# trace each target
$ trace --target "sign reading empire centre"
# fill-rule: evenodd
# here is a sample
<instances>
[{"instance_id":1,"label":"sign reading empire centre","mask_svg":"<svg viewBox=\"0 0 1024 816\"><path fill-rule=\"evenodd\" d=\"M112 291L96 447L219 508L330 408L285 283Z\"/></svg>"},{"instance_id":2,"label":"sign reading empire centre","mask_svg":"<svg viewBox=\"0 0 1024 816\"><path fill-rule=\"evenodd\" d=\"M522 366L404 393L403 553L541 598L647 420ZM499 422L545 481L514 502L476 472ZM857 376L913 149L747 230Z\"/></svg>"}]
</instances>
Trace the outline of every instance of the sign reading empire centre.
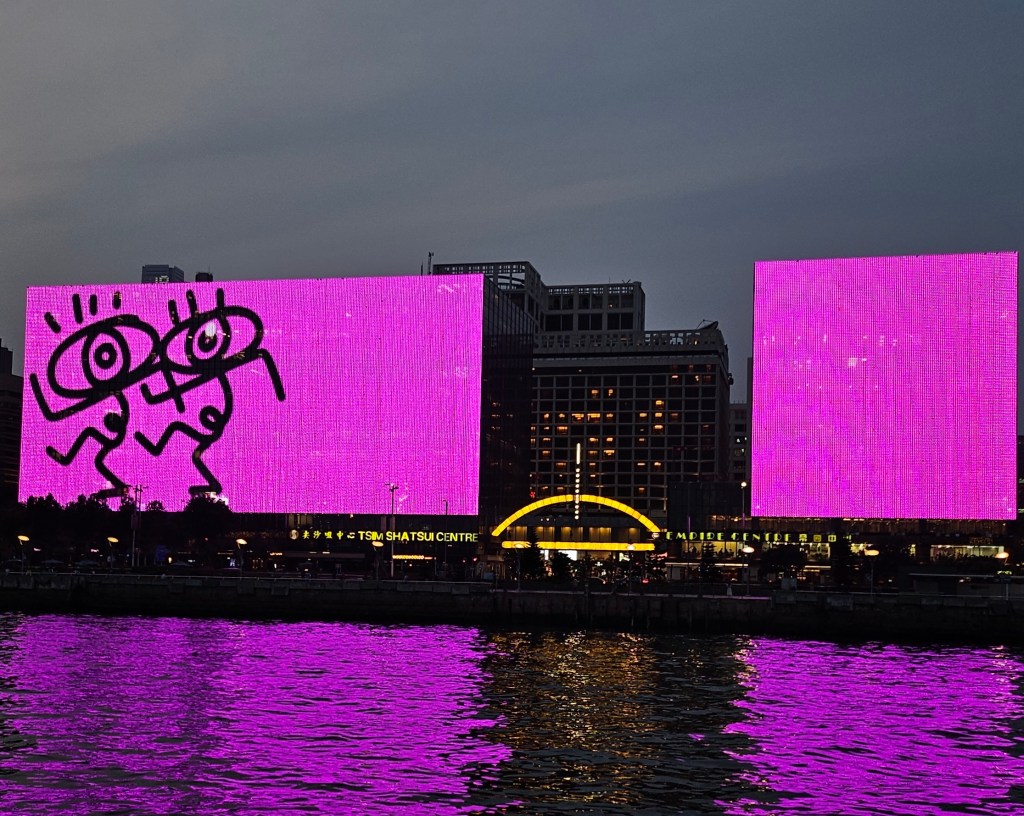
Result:
<instances>
[{"instance_id":1,"label":"sign reading empire centre","mask_svg":"<svg viewBox=\"0 0 1024 816\"><path fill-rule=\"evenodd\" d=\"M193 494L217 493L234 511L276 513L430 514L446 504L451 514L476 515L478 508L483 299L481 276L440 276L30 288L27 294L24 415L19 499L50 494L64 504L81 495L117 496L143 485L142 502L159 501L169 510L180 510Z\"/></svg>"}]
</instances>

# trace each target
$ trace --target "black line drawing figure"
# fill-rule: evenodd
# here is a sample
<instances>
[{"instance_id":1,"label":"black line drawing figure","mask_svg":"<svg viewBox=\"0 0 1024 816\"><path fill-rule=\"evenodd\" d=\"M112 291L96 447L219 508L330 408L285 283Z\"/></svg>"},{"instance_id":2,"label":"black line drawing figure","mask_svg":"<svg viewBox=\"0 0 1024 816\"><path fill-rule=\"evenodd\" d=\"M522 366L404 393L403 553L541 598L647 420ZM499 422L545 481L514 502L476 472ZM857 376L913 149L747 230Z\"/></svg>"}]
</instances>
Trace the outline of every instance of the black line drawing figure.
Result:
<instances>
[{"instance_id":1,"label":"black line drawing figure","mask_svg":"<svg viewBox=\"0 0 1024 816\"><path fill-rule=\"evenodd\" d=\"M101 499L121 495L128 485L105 464L106 457L126 440L130 410L125 391L158 371L155 349L160 340L157 330L135 315L119 314L83 326L61 342L50 356L46 374L47 384L55 396L74 401L71 405L55 410L49 406L36 373L30 374L30 386L44 417L51 422L59 422L112 398L118 409L108 411L103 417L102 428L90 425L81 431L66 453L62 453L48 445L45 452L55 461L64 466L70 465L90 438L100 444L93 463L98 471L112 486L96 493ZM130 346L125 334L128 330L140 332L148 353L133 361ZM71 297L75 320L78 325L85 323L80 295L76 293ZM73 383L62 382L62 365L70 365L78 381ZM46 312L45 322L58 335L63 329L52 313ZM93 293L89 298L89 316L96 317L98 310L98 298ZM75 367L73 349L81 344L79 365ZM120 295L116 292L112 304L114 309L120 309ZM79 379L84 376L85 384Z\"/></svg>"},{"instance_id":2,"label":"black line drawing figure","mask_svg":"<svg viewBox=\"0 0 1024 816\"><path fill-rule=\"evenodd\" d=\"M261 346L264 333L262 321L254 311L241 306L225 306L223 289L217 289L216 306L208 311L199 311L194 293L190 290L185 293L190 315L182 321L175 300L167 303L173 327L159 343L159 367L168 388L155 394L145 382L140 391L148 405L158 405L171 400L180 414L185 413L185 395L208 383L217 382L216 394L223 400L222 406L205 404L198 413L198 427L182 421L171 422L155 442L138 431L134 436L141 446L154 456L160 456L176 433L181 433L197 443L190 458L206 483L189 486L189 494L221 493L222 485L202 459L206 451L221 438L233 413L234 399L228 374L235 369L258 360L267 368L278 401L284 401L285 395L281 379L271 354ZM229 318L252 332L252 337L243 349L231 350L232 329Z\"/></svg>"}]
</instances>

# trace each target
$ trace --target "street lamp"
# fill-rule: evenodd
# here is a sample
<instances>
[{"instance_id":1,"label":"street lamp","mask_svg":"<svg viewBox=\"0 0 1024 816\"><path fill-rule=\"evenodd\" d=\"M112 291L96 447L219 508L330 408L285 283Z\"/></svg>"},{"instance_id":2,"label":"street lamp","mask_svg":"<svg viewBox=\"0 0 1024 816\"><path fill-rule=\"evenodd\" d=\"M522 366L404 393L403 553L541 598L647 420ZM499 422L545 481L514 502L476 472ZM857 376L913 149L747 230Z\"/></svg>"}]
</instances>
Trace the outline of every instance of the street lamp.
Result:
<instances>
[{"instance_id":1,"label":"street lamp","mask_svg":"<svg viewBox=\"0 0 1024 816\"><path fill-rule=\"evenodd\" d=\"M390 576L394 578L395 561L394 556L395 508L395 491L399 488L396 483L389 482L384 485L390 492L391 496L390 517L390 529L392 533L391 540L391 553Z\"/></svg>"},{"instance_id":2,"label":"street lamp","mask_svg":"<svg viewBox=\"0 0 1024 816\"><path fill-rule=\"evenodd\" d=\"M522 575L521 562L521 554L522 550L530 547L530 543L518 541L514 545L516 560L517 584L517 592L521 591L521 579Z\"/></svg>"},{"instance_id":3,"label":"street lamp","mask_svg":"<svg viewBox=\"0 0 1024 816\"><path fill-rule=\"evenodd\" d=\"M138 566L137 548L136 543L138 530L141 524L141 496L146 487L141 485L136 485L133 489L135 494L134 498L131 521L131 565L133 569Z\"/></svg>"},{"instance_id":4,"label":"street lamp","mask_svg":"<svg viewBox=\"0 0 1024 816\"><path fill-rule=\"evenodd\" d=\"M870 572L869 571L870 593L873 594L874 590L874 560L879 554L879 550L875 549L868 549L864 551L864 555L869 558Z\"/></svg>"},{"instance_id":5,"label":"street lamp","mask_svg":"<svg viewBox=\"0 0 1024 816\"><path fill-rule=\"evenodd\" d=\"M119 538L112 536L108 536L106 539L110 546L110 552L108 566L111 572L113 571L114 563L114 545L119 543Z\"/></svg>"},{"instance_id":6,"label":"street lamp","mask_svg":"<svg viewBox=\"0 0 1024 816\"><path fill-rule=\"evenodd\" d=\"M30 540L29 537L23 534L17 535L17 540L19 541L21 550L21 555L22 569L24 572L25 558L25 544Z\"/></svg>"},{"instance_id":7,"label":"street lamp","mask_svg":"<svg viewBox=\"0 0 1024 816\"><path fill-rule=\"evenodd\" d=\"M1004 568L1007 566L1010 553L1004 550L996 553L994 557L1000 561L1000 569L998 572L1004 580L1004 596L1006 600L1009 600L1009 591L1011 579L1009 571Z\"/></svg>"},{"instance_id":8,"label":"street lamp","mask_svg":"<svg viewBox=\"0 0 1024 816\"><path fill-rule=\"evenodd\" d=\"M741 527L746 528L746 505L747 507L746 499L748 483L742 480L740 484L741 488Z\"/></svg>"},{"instance_id":9,"label":"street lamp","mask_svg":"<svg viewBox=\"0 0 1024 816\"><path fill-rule=\"evenodd\" d=\"M440 549L440 572L438 572L437 547L435 547L435 576L445 580L447 576L447 544L439 540L437 543ZM444 528L447 532L447 518L449 514L449 503L448 499L442 498L445 519Z\"/></svg>"},{"instance_id":10,"label":"street lamp","mask_svg":"<svg viewBox=\"0 0 1024 816\"><path fill-rule=\"evenodd\" d=\"M235 542L239 549L238 562L239 575L242 571L244 562L244 548L248 543L246 539L242 538L237 538Z\"/></svg>"},{"instance_id":11,"label":"street lamp","mask_svg":"<svg viewBox=\"0 0 1024 816\"><path fill-rule=\"evenodd\" d=\"M746 595L748 598L750 595L750 591L751 555L755 552L754 548L748 545L744 545L742 551L746 557L746 576L747 580Z\"/></svg>"},{"instance_id":12,"label":"street lamp","mask_svg":"<svg viewBox=\"0 0 1024 816\"><path fill-rule=\"evenodd\" d=\"M383 541L374 540L372 543L374 550L375 580L379 582L380 574L380 552L384 545Z\"/></svg>"}]
</instances>

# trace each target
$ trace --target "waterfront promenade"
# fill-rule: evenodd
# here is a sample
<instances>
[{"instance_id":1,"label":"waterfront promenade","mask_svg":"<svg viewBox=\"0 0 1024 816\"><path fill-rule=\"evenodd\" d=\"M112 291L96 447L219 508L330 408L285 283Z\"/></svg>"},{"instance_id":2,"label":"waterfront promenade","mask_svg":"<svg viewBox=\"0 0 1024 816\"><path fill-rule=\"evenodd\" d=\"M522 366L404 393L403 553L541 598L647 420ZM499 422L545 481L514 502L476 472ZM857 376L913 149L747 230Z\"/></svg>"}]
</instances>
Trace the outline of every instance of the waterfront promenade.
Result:
<instances>
[{"instance_id":1,"label":"waterfront promenade","mask_svg":"<svg viewBox=\"0 0 1024 816\"><path fill-rule=\"evenodd\" d=\"M596 628L613 630L796 636L804 638L902 640L930 642L1024 644L1024 599L945 595L777 591L764 596L745 597L714 593L711 586L700 592L677 592L647 587L643 593L576 590L495 588L491 583L469 582L311 579L250 576L187 576L51 573L0 575L0 610L260 619L446 623L513 628Z\"/></svg>"}]
</instances>

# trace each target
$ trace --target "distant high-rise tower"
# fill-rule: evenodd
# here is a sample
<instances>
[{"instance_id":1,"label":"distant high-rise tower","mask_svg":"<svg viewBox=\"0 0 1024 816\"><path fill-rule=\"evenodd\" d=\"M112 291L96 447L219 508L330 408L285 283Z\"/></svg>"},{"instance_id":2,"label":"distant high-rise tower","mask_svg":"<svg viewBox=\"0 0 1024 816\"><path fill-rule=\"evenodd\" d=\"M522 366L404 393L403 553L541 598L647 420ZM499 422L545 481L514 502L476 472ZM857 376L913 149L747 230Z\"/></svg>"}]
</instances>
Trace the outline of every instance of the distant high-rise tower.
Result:
<instances>
[{"instance_id":1,"label":"distant high-rise tower","mask_svg":"<svg viewBox=\"0 0 1024 816\"><path fill-rule=\"evenodd\" d=\"M13 363L13 352L0 344L0 506L15 501L17 492L21 429L23 378L12 373Z\"/></svg>"},{"instance_id":2,"label":"distant high-rise tower","mask_svg":"<svg viewBox=\"0 0 1024 816\"><path fill-rule=\"evenodd\" d=\"M183 270L175 266L165 265L144 265L142 268L141 279L142 283L180 283L185 281L185 274Z\"/></svg>"}]
</instances>

